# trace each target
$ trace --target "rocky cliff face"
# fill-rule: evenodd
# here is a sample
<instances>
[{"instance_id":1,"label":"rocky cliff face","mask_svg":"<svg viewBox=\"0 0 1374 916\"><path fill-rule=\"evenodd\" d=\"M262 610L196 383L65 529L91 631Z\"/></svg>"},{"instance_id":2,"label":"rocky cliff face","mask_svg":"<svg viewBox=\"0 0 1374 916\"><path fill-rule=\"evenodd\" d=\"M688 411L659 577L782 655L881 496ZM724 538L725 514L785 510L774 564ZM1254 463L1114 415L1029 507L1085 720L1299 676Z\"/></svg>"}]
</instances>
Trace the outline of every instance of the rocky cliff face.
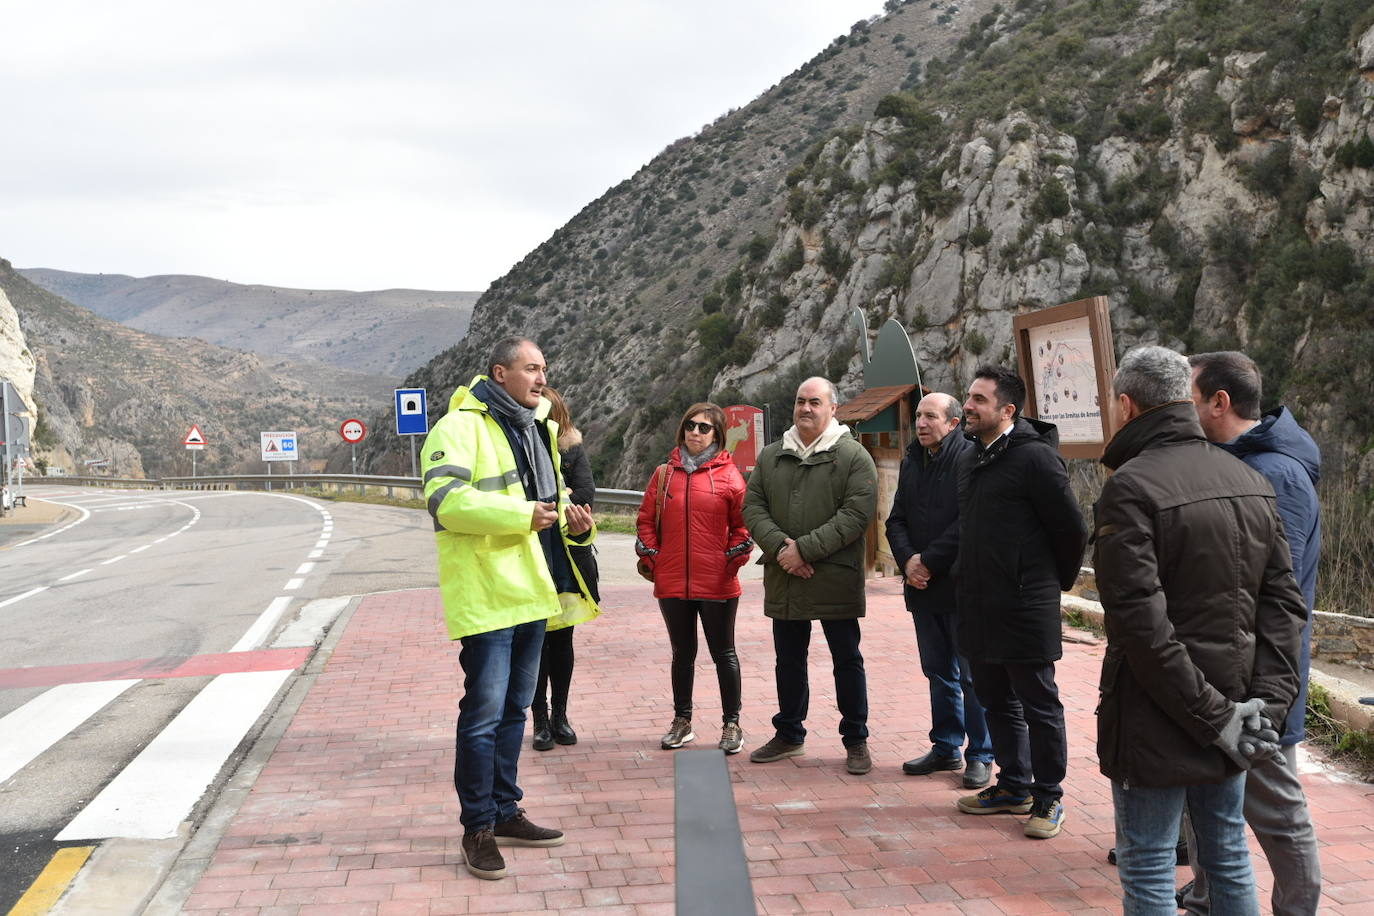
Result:
<instances>
[{"instance_id":1,"label":"rocky cliff face","mask_svg":"<svg viewBox=\"0 0 1374 916\"><path fill-rule=\"evenodd\" d=\"M573 219L479 300L469 339L410 378L441 393L478 371L484 346L505 333L530 334L546 348L557 384L568 390L606 484L635 485L666 446L680 409L702 397L786 402L801 375L825 373L853 392L859 381L849 314L859 307L875 329L889 315L909 329L929 386L961 392L977 362L1010 362L1012 315L1089 295L1109 295L1118 353L1137 343L1159 342L1188 351L1238 346L1254 355L1265 371L1268 402L1288 402L1320 438L1333 471L1367 465L1374 418L1365 406L1374 358L1374 12L1355 0L1165 2L1020 0L1003 4L894 4L888 17L861 25L755 102L668 150Z\"/></svg>"},{"instance_id":2,"label":"rocky cliff face","mask_svg":"<svg viewBox=\"0 0 1374 916\"><path fill-rule=\"evenodd\" d=\"M0 379L8 380L24 403L19 409L30 413L34 413L33 389L36 367L35 359L28 347L16 311L2 290L0 290Z\"/></svg>"}]
</instances>

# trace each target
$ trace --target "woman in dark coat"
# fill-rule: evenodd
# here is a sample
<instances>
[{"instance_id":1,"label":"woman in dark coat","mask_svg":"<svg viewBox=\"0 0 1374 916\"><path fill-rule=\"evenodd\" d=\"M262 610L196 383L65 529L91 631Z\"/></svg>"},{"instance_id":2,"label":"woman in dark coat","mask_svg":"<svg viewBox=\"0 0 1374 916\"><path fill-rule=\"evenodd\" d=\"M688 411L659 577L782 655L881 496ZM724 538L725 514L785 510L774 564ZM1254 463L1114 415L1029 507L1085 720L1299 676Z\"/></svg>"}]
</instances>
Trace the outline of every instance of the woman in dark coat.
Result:
<instances>
[{"instance_id":1,"label":"woman in dark coat","mask_svg":"<svg viewBox=\"0 0 1374 916\"><path fill-rule=\"evenodd\" d=\"M531 707L533 720L533 749L541 751L551 750L555 744L572 745L577 743L577 736L567 718L567 706L574 663L573 626L550 628L546 632L535 696ZM595 491L590 465L582 444L582 435L573 422L564 400L556 390L546 385L542 390L543 397L551 402L550 418L559 426L558 444L564 481L569 493L569 503L592 508ZM571 544L569 551L594 601L599 601L597 565L593 546Z\"/></svg>"}]
</instances>

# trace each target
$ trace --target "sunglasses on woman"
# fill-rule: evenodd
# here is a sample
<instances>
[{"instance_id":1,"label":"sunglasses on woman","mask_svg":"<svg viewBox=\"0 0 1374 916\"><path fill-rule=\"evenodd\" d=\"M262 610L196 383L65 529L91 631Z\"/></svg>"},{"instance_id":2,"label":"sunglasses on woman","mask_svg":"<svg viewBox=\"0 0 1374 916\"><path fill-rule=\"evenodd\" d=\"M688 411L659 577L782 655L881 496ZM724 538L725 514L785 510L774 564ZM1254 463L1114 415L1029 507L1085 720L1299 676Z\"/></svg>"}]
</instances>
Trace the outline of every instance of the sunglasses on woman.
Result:
<instances>
[{"instance_id":1,"label":"sunglasses on woman","mask_svg":"<svg viewBox=\"0 0 1374 916\"><path fill-rule=\"evenodd\" d=\"M694 431L704 435L712 433L715 428L712 423L703 423L688 420L684 424L684 431L689 433Z\"/></svg>"}]
</instances>

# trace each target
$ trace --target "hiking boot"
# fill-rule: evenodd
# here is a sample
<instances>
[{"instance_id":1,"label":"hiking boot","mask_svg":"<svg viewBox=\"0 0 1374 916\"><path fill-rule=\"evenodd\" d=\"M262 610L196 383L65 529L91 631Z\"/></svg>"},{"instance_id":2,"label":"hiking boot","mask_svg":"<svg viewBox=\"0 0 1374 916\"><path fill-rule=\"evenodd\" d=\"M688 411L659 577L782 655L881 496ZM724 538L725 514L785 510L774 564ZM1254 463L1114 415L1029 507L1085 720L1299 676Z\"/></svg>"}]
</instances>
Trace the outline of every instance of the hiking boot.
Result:
<instances>
[{"instance_id":1,"label":"hiking boot","mask_svg":"<svg viewBox=\"0 0 1374 916\"><path fill-rule=\"evenodd\" d=\"M718 747L728 755L737 754L742 750L744 735L739 724L734 722L724 724Z\"/></svg>"},{"instance_id":2,"label":"hiking boot","mask_svg":"<svg viewBox=\"0 0 1374 916\"><path fill-rule=\"evenodd\" d=\"M804 747L802 743L793 744L785 741L776 735L762 746L751 752L750 761L757 763L765 763L772 762L786 758L804 755Z\"/></svg>"},{"instance_id":3,"label":"hiking boot","mask_svg":"<svg viewBox=\"0 0 1374 916\"><path fill-rule=\"evenodd\" d=\"M963 787L969 789L980 789L987 786L991 780L991 766L987 761L969 760L966 765L962 779Z\"/></svg>"},{"instance_id":4,"label":"hiking boot","mask_svg":"<svg viewBox=\"0 0 1374 916\"><path fill-rule=\"evenodd\" d=\"M578 739L576 734L569 722L565 712L555 708L552 716L550 728L553 740L560 745L575 745Z\"/></svg>"},{"instance_id":5,"label":"hiking boot","mask_svg":"<svg viewBox=\"0 0 1374 916\"><path fill-rule=\"evenodd\" d=\"M959 798L956 804L961 812L972 814L988 814L1005 813L1024 814L1032 809L1032 798L1028 792L1016 792L994 785L974 795Z\"/></svg>"},{"instance_id":6,"label":"hiking boot","mask_svg":"<svg viewBox=\"0 0 1374 916\"><path fill-rule=\"evenodd\" d=\"M487 880L502 879L506 874L505 862L498 848L492 828L487 827L471 832L465 833L462 839L462 847L467 870L476 877Z\"/></svg>"},{"instance_id":7,"label":"hiking boot","mask_svg":"<svg viewBox=\"0 0 1374 916\"><path fill-rule=\"evenodd\" d=\"M862 775L868 773L872 767L872 762L866 742L861 742L848 747L845 766L848 773L854 775Z\"/></svg>"},{"instance_id":8,"label":"hiking boot","mask_svg":"<svg viewBox=\"0 0 1374 916\"><path fill-rule=\"evenodd\" d=\"M564 836L561 831L536 825L526 818L524 809L518 808L516 814L507 821L496 824L492 831L497 846L546 847L561 846L564 842Z\"/></svg>"},{"instance_id":9,"label":"hiking boot","mask_svg":"<svg viewBox=\"0 0 1374 916\"><path fill-rule=\"evenodd\" d=\"M941 771L957 771L963 767L963 760L957 755L947 757L940 754L935 748L923 756L903 763L902 768L903 772L908 775L926 775Z\"/></svg>"},{"instance_id":10,"label":"hiking boot","mask_svg":"<svg viewBox=\"0 0 1374 916\"><path fill-rule=\"evenodd\" d=\"M694 740L695 738L690 719L679 716L674 718L668 731L661 740L661 748L666 749L674 749Z\"/></svg>"},{"instance_id":11,"label":"hiking boot","mask_svg":"<svg viewBox=\"0 0 1374 916\"><path fill-rule=\"evenodd\" d=\"M553 748L555 744L550 728L547 712L532 710L532 748L537 751L547 751Z\"/></svg>"},{"instance_id":12,"label":"hiking boot","mask_svg":"<svg viewBox=\"0 0 1374 916\"><path fill-rule=\"evenodd\" d=\"M1041 799L1034 800L1030 811L1031 815L1024 827L1024 833L1027 837L1046 839L1056 836L1060 833L1065 817L1064 808L1060 799Z\"/></svg>"}]
</instances>

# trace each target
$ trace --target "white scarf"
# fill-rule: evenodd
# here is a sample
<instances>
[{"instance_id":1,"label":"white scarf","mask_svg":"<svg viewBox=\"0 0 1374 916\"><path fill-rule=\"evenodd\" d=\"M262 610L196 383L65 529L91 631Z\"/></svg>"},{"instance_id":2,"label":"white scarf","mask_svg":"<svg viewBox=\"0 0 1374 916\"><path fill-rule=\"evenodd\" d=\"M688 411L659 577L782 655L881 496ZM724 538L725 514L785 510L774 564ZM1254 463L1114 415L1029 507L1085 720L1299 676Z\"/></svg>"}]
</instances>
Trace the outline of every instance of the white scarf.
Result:
<instances>
[{"instance_id":1,"label":"white scarf","mask_svg":"<svg viewBox=\"0 0 1374 916\"><path fill-rule=\"evenodd\" d=\"M835 447L842 437L850 433L849 426L839 423L833 416L828 426L808 445L803 445L795 424L783 433L783 444L785 449L796 453L800 458L804 459L815 453L827 451Z\"/></svg>"}]
</instances>

